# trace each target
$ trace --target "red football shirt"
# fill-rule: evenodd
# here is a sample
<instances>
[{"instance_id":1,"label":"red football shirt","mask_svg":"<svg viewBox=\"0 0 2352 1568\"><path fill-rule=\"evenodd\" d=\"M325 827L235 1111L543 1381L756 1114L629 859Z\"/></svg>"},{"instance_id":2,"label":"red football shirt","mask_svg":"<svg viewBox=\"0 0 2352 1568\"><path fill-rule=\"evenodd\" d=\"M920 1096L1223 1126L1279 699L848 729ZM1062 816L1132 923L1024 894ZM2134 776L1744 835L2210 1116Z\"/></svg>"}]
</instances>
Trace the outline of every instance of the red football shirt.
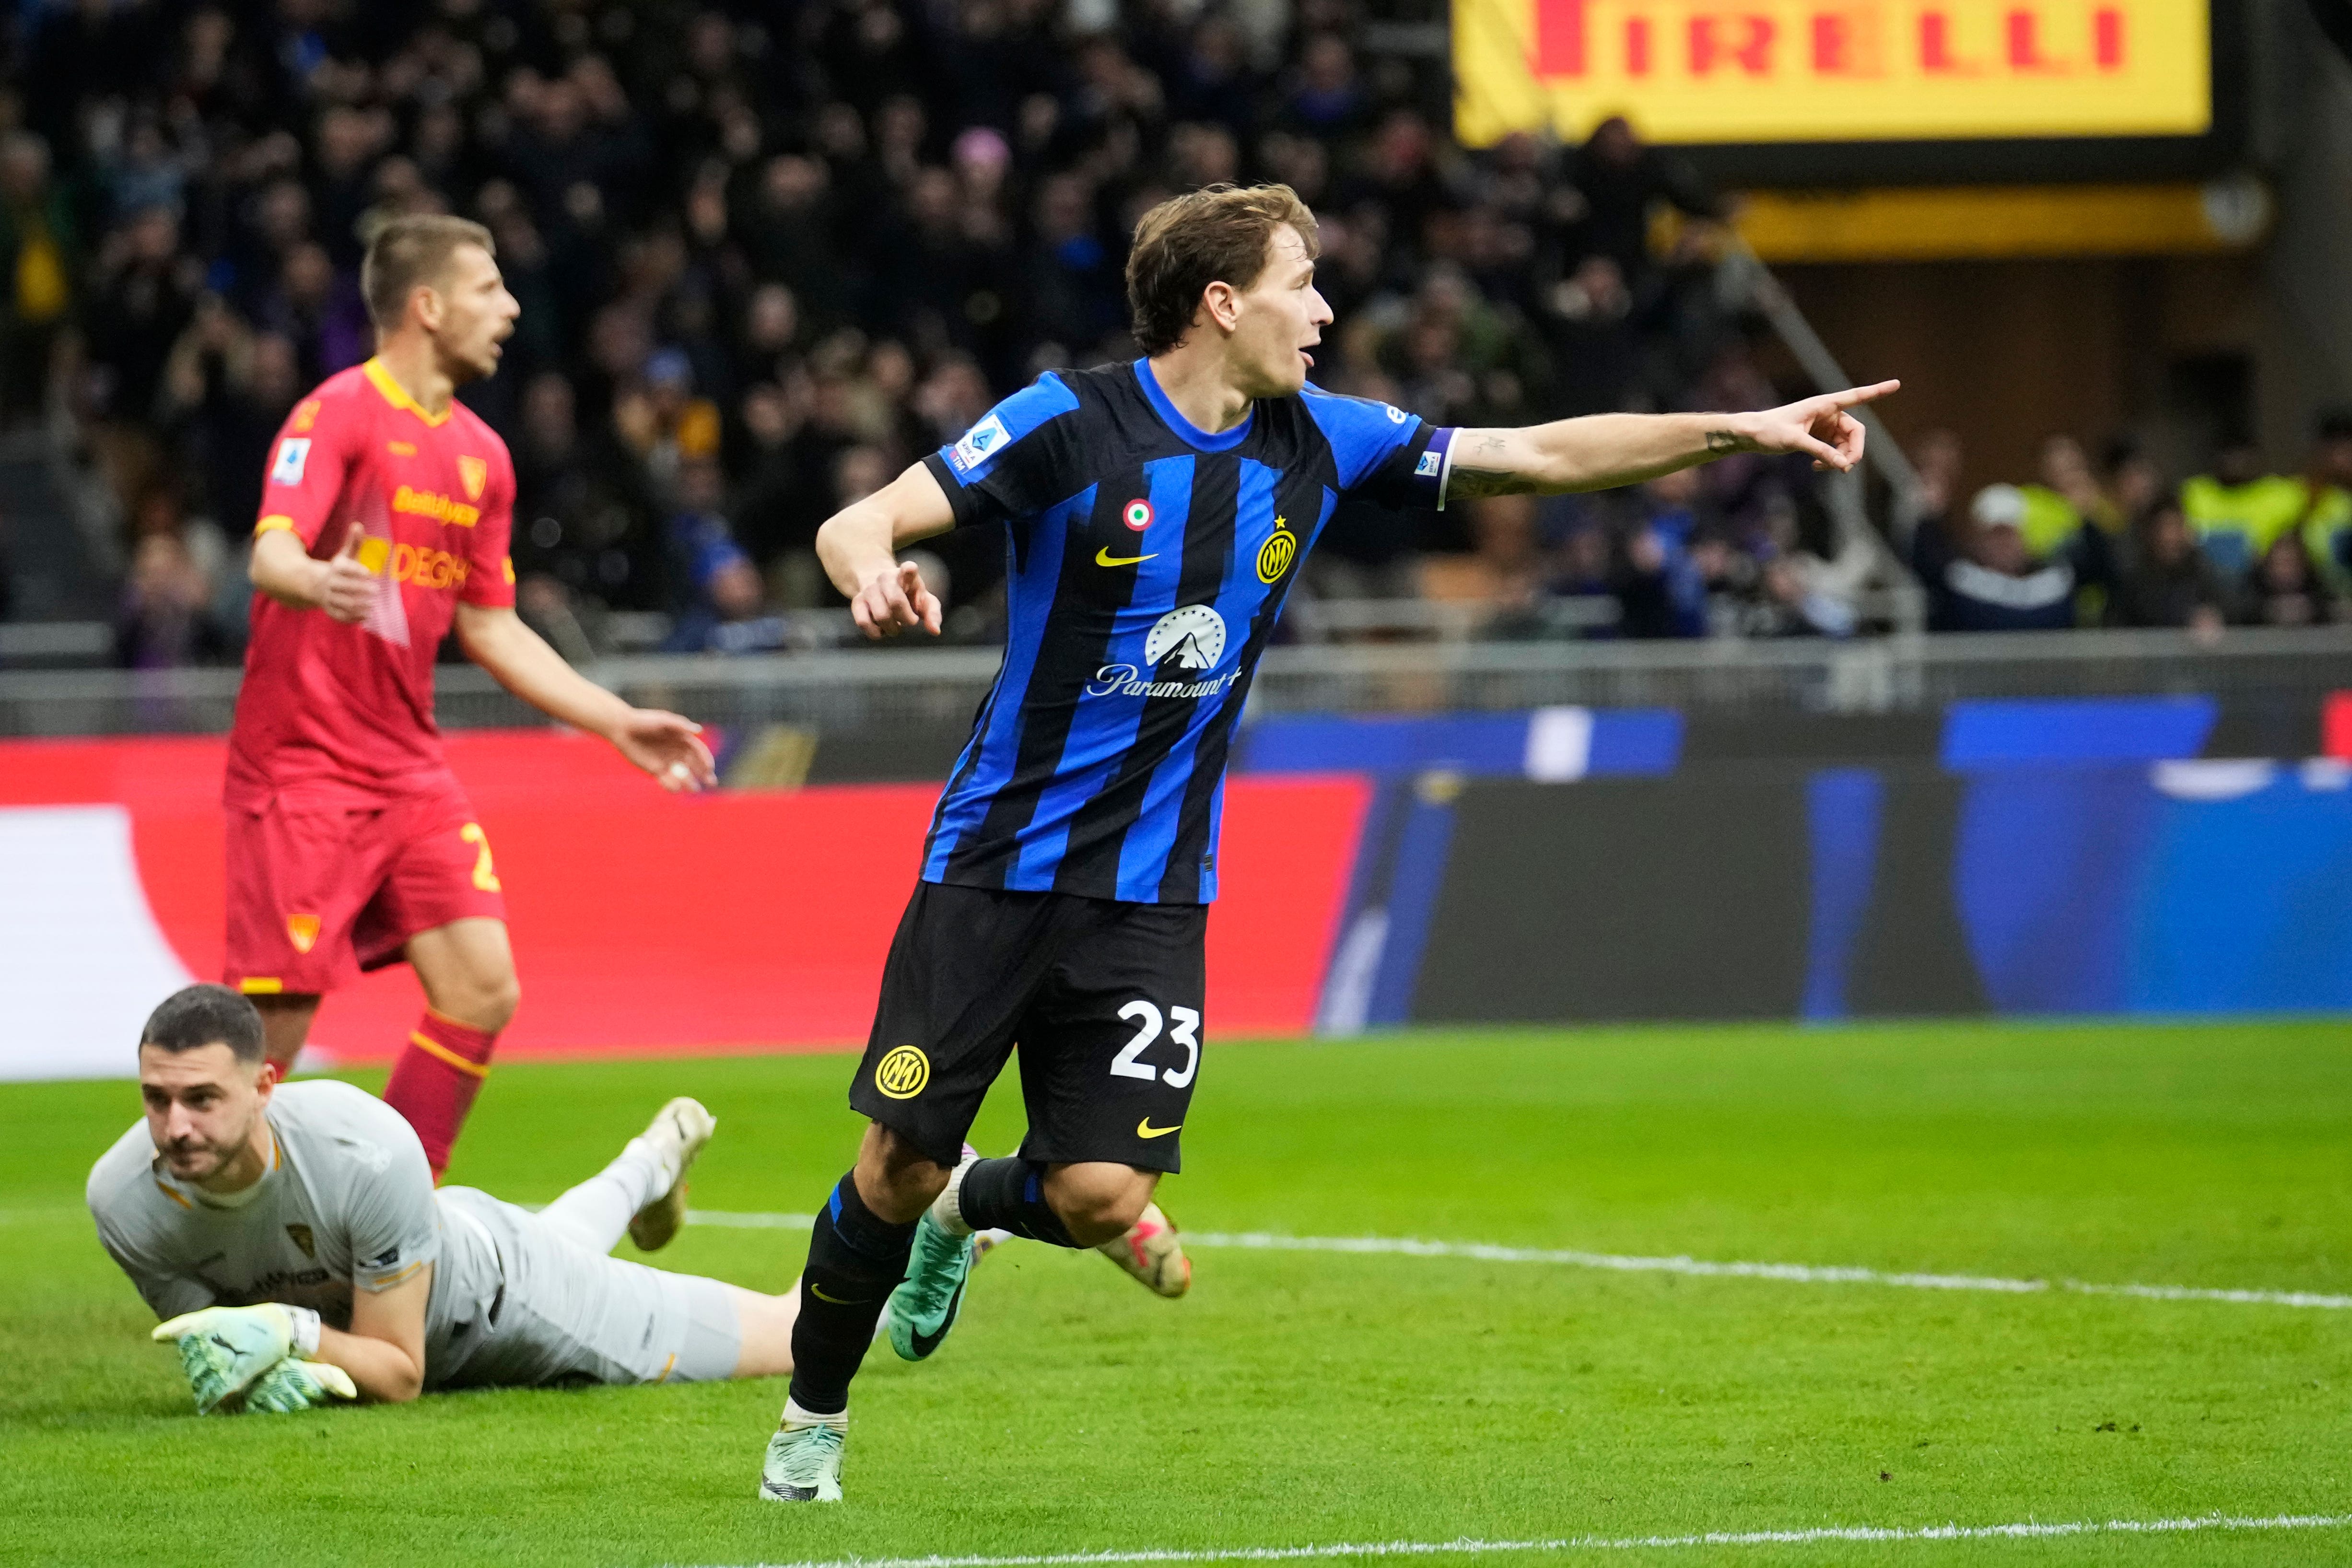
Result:
<instances>
[{"instance_id":1,"label":"red football shirt","mask_svg":"<svg viewBox=\"0 0 2352 1568\"><path fill-rule=\"evenodd\" d=\"M378 576L378 599L363 622L350 626L255 595L250 641L233 726L225 800L231 808L257 809L276 796L299 809L366 808L443 782L448 775L434 715L433 666L459 602L501 607L515 602L509 544L515 479L507 446L478 416L459 403L430 417L376 359L331 377L293 410L273 447L257 532L292 531L319 560L337 554L355 521L366 530L359 558Z\"/></svg>"}]
</instances>

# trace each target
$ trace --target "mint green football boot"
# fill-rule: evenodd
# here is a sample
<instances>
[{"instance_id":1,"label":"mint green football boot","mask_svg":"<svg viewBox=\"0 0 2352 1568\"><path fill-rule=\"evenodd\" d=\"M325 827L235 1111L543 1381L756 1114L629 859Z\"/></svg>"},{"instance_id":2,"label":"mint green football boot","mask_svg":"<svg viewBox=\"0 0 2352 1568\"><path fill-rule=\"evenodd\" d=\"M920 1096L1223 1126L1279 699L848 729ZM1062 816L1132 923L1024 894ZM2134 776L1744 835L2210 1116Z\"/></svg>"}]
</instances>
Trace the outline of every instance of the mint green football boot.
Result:
<instances>
[{"instance_id":1,"label":"mint green football boot","mask_svg":"<svg viewBox=\"0 0 2352 1568\"><path fill-rule=\"evenodd\" d=\"M963 1173L980 1157L968 1144L942 1197L921 1215L912 1244L908 1272L887 1300L883 1316L893 1350L903 1361L919 1362L931 1355L954 1324L977 1253L971 1235L952 1236L936 1217L942 1205L951 1210Z\"/></svg>"}]
</instances>

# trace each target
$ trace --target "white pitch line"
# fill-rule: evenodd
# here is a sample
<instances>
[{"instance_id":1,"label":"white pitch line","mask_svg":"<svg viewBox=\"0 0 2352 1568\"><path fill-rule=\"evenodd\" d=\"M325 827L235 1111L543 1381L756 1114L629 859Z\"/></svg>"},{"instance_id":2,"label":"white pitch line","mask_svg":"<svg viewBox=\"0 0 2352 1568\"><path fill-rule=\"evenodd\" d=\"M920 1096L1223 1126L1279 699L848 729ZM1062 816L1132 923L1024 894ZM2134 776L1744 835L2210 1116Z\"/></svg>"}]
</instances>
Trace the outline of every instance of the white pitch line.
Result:
<instances>
[{"instance_id":1,"label":"white pitch line","mask_svg":"<svg viewBox=\"0 0 2352 1568\"><path fill-rule=\"evenodd\" d=\"M2172 1301L2200 1301L2325 1310L2352 1310L2352 1296L2313 1292L2022 1279L1937 1273L1884 1271L1859 1267L1699 1259L1685 1256L1653 1257L1390 1237L1322 1237L1250 1233L1184 1232L1187 1247L1275 1251L1388 1255L1517 1264L1538 1264L1629 1273L1664 1273L1688 1277L1742 1279L1807 1284L1862 1284L1918 1289L2024 1294L2056 1292ZM694 1210L687 1216L691 1224L726 1227L805 1230L814 1225L814 1215Z\"/></svg>"},{"instance_id":2,"label":"white pitch line","mask_svg":"<svg viewBox=\"0 0 2352 1568\"><path fill-rule=\"evenodd\" d=\"M1859 1526L1613 1537L1593 1535L1517 1541L1492 1541L1465 1538L1446 1542L1398 1541L1281 1547L1130 1550L1024 1555L937 1555L916 1557L812 1560L786 1564L760 1564L757 1568L1086 1568L1089 1565L1253 1563L1362 1557L1500 1554L1854 1542L1879 1543L2224 1531L2267 1531L2341 1529L2352 1524L2352 1515L2287 1515L2236 1517L2215 1514L2149 1521L2124 1520L1911 1527Z\"/></svg>"}]
</instances>

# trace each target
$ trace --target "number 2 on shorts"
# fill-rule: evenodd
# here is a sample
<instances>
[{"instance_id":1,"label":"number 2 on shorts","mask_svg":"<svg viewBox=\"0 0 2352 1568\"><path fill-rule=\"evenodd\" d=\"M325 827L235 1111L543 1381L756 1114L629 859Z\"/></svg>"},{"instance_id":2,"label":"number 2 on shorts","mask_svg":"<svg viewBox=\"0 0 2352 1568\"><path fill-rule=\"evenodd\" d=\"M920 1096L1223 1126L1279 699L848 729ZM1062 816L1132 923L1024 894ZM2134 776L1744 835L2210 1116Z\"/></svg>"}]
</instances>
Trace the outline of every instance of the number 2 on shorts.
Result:
<instances>
[{"instance_id":1,"label":"number 2 on shorts","mask_svg":"<svg viewBox=\"0 0 2352 1568\"><path fill-rule=\"evenodd\" d=\"M1163 1013L1152 1003L1139 999L1121 1007L1117 1016L1138 1025L1137 1033L1110 1063L1110 1074L1149 1081L1156 1079L1178 1089L1191 1085L1197 1072L1200 1057L1198 1031L1202 1015L1194 1009L1176 1005L1167 1010L1174 1026L1167 1032L1171 1039L1187 1049L1187 1058L1182 1069L1157 1069L1139 1058L1160 1037L1163 1028Z\"/></svg>"},{"instance_id":2,"label":"number 2 on shorts","mask_svg":"<svg viewBox=\"0 0 2352 1568\"><path fill-rule=\"evenodd\" d=\"M478 890L488 892L502 891L502 886L494 870L492 856L485 833L478 824L467 823L462 828L459 836L462 841L478 847L478 858L472 873L473 884Z\"/></svg>"}]
</instances>

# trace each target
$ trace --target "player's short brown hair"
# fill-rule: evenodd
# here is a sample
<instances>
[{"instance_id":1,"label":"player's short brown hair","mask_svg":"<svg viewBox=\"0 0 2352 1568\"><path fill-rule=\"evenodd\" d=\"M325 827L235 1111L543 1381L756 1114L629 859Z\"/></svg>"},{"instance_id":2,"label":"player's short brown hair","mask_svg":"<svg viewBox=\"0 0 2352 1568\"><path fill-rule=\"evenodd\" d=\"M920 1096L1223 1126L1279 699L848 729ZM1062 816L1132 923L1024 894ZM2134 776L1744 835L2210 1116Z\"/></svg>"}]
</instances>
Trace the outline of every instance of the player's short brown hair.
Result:
<instances>
[{"instance_id":1,"label":"player's short brown hair","mask_svg":"<svg viewBox=\"0 0 2352 1568\"><path fill-rule=\"evenodd\" d=\"M1190 328L1208 284L1222 281L1238 289L1249 289L1265 270L1275 232L1286 225L1298 232L1310 259L1320 254L1318 226L1313 214L1290 185L1276 184L1243 187L1219 184L1173 197L1150 208L1137 224L1126 274L1133 335L1147 356L1173 349Z\"/></svg>"},{"instance_id":2,"label":"player's short brown hair","mask_svg":"<svg viewBox=\"0 0 2352 1568\"><path fill-rule=\"evenodd\" d=\"M361 289L371 320L379 331L387 331L400 323L410 292L418 286L431 284L443 274L457 248L472 244L495 257L495 243L488 227L470 220L436 213L397 216L383 223L371 239L362 266Z\"/></svg>"},{"instance_id":3,"label":"player's short brown hair","mask_svg":"<svg viewBox=\"0 0 2352 1568\"><path fill-rule=\"evenodd\" d=\"M142 1029L141 1044L175 1053L225 1044L237 1061L249 1066L262 1061L265 1052L263 1024L256 1006L247 997L220 984L202 984L186 986L164 1000L150 1016Z\"/></svg>"}]
</instances>

